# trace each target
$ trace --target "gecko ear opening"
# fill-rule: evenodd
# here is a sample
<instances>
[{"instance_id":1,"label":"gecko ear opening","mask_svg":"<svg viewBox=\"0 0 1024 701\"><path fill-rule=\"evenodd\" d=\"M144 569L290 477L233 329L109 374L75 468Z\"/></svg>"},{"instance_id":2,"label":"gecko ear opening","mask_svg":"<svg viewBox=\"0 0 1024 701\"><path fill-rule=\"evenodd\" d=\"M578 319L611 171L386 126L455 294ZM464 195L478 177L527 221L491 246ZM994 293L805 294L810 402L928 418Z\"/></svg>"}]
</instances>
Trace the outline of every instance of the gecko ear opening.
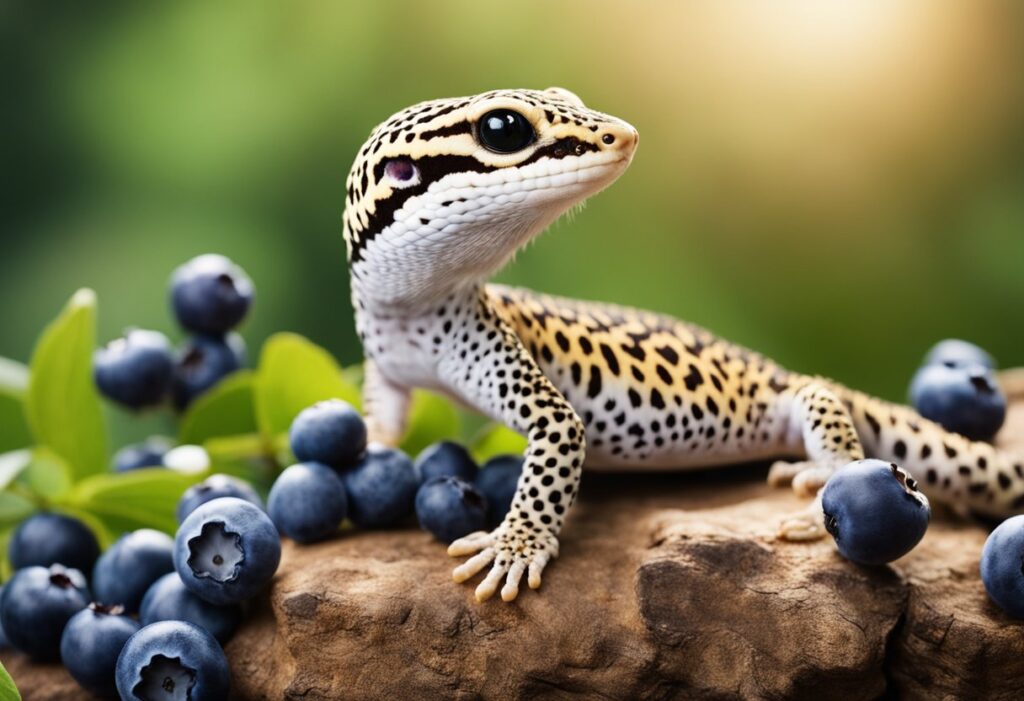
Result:
<instances>
[{"instance_id":1,"label":"gecko ear opening","mask_svg":"<svg viewBox=\"0 0 1024 701\"><path fill-rule=\"evenodd\" d=\"M545 90L545 92L559 97L573 104L578 107L585 107L583 101L574 93L561 87L553 86Z\"/></svg>"}]
</instances>

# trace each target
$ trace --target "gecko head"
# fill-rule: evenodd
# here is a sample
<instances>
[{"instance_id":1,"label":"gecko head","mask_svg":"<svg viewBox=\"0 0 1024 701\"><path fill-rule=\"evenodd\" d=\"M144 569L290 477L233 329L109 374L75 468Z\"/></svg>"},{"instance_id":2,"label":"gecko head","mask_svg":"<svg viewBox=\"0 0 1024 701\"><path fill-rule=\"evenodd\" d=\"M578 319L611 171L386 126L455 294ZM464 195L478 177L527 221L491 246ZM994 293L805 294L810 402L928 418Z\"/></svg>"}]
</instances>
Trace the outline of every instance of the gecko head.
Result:
<instances>
[{"instance_id":1,"label":"gecko head","mask_svg":"<svg viewBox=\"0 0 1024 701\"><path fill-rule=\"evenodd\" d=\"M471 97L427 101L401 111L377 127L360 150L348 178L344 228L354 283L373 288L378 296L395 299L430 295L430 284L450 286L485 278L501 267L522 246L570 208L612 183L629 165L639 140L636 130L624 121L587 108L576 95L559 87L546 90L498 90Z\"/></svg>"}]
</instances>

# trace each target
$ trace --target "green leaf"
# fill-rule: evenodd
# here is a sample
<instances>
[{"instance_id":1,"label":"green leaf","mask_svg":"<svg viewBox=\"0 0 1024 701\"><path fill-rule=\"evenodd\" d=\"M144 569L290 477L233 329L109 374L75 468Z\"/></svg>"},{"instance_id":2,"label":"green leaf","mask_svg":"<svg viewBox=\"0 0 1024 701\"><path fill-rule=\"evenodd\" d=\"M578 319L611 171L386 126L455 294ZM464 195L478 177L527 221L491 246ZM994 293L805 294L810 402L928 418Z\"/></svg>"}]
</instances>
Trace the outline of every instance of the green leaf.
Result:
<instances>
[{"instance_id":1,"label":"green leaf","mask_svg":"<svg viewBox=\"0 0 1024 701\"><path fill-rule=\"evenodd\" d=\"M21 696L12 679L2 663L0 663L0 701L21 701Z\"/></svg>"},{"instance_id":2,"label":"green leaf","mask_svg":"<svg viewBox=\"0 0 1024 701\"><path fill-rule=\"evenodd\" d=\"M3 490L29 466L32 460L32 451L27 449L13 451L0 454L0 490Z\"/></svg>"},{"instance_id":3,"label":"green leaf","mask_svg":"<svg viewBox=\"0 0 1024 701\"><path fill-rule=\"evenodd\" d=\"M33 355L25 408L27 419L37 443L48 447L67 461L75 478L104 471L108 463L107 436L101 405L92 377L92 357L96 340L96 296L91 290L83 289L75 293L59 317L44 330Z\"/></svg>"},{"instance_id":4,"label":"green leaf","mask_svg":"<svg viewBox=\"0 0 1024 701\"><path fill-rule=\"evenodd\" d=\"M173 534L178 526L174 513L178 501L185 490L206 477L208 473L186 474L162 468L146 468L125 473L112 473L90 476L76 484L61 506L79 509L99 519L115 533L142 528L153 528Z\"/></svg>"},{"instance_id":5,"label":"green leaf","mask_svg":"<svg viewBox=\"0 0 1024 701\"><path fill-rule=\"evenodd\" d=\"M514 454L522 455L526 449L527 441L523 436L500 424L495 423L486 427L471 444L470 451L474 458L481 463L497 455Z\"/></svg>"},{"instance_id":6,"label":"green leaf","mask_svg":"<svg viewBox=\"0 0 1024 701\"><path fill-rule=\"evenodd\" d=\"M269 489L278 470L278 464L291 464L286 461L275 463L271 456L275 455L275 449L272 443L268 443L259 433L212 438L202 443L210 458L214 472L240 477L254 484Z\"/></svg>"},{"instance_id":7,"label":"green leaf","mask_svg":"<svg viewBox=\"0 0 1024 701\"><path fill-rule=\"evenodd\" d=\"M24 399L28 384L29 372L27 366L0 356L0 452L26 447L32 443L24 411Z\"/></svg>"},{"instance_id":8,"label":"green leaf","mask_svg":"<svg viewBox=\"0 0 1024 701\"><path fill-rule=\"evenodd\" d=\"M50 501L59 499L68 493L74 480L71 466L60 455L45 447L38 447L32 451L30 463L19 478L19 482L26 484L32 491Z\"/></svg>"},{"instance_id":9,"label":"green leaf","mask_svg":"<svg viewBox=\"0 0 1024 701\"><path fill-rule=\"evenodd\" d=\"M254 402L254 393L256 377L252 371L244 370L232 374L193 402L182 419L179 431L179 441L184 444L200 444L211 438L253 433L257 431Z\"/></svg>"},{"instance_id":10,"label":"green leaf","mask_svg":"<svg viewBox=\"0 0 1024 701\"><path fill-rule=\"evenodd\" d=\"M13 534L16 524L12 524L0 530L0 581L7 581L13 573L13 569L10 563L8 552L9 552L9 542Z\"/></svg>"},{"instance_id":11,"label":"green leaf","mask_svg":"<svg viewBox=\"0 0 1024 701\"><path fill-rule=\"evenodd\" d=\"M0 528L17 524L29 516L37 510L36 504L27 498L14 492L8 491L0 492Z\"/></svg>"},{"instance_id":12,"label":"green leaf","mask_svg":"<svg viewBox=\"0 0 1024 701\"><path fill-rule=\"evenodd\" d=\"M458 413L449 401L433 393L418 390L413 393L408 428L401 445L402 449L410 455L415 456L424 448L437 441L458 438L460 422Z\"/></svg>"},{"instance_id":13,"label":"green leaf","mask_svg":"<svg viewBox=\"0 0 1024 701\"><path fill-rule=\"evenodd\" d=\"M280 434L288 430L293 419L301 411L316 402L332 398L339 398L359 407L359 393L357 387L343 377L341 369L331 355L325 350L296 334L282 333L271 337L264 345L259 364L255 395L256 417L260 431L268 441L272 441Z\"/></svg>"},{"instance_id":14,"label":"green leaf","mask_svg":"<svg viewBox=\"0 0 1024 701\"><path fill-rule=\"evenodd\" d=\"M33 443L25 416L23 396L15 394L0 386L0 452L25 447Z\"/></svg>"}]
</instances>

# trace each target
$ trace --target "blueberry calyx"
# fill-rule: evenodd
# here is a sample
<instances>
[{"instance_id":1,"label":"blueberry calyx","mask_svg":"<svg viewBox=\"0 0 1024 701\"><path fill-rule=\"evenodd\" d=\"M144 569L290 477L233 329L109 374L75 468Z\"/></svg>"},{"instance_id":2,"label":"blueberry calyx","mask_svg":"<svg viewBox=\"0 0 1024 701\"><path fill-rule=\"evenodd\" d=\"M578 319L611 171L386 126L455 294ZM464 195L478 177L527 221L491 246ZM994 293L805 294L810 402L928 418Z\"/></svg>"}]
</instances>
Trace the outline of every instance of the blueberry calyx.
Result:
<instances>
[{"instance_id":1,"label":"blueberry calyx","mask_svg":"<svg viewBox=\"0 0 1024 701\"><path fill-rule=\"evenodd\" d=\"M219 521L211 521L203 524L200 534L187 542L190 554L187 563L196 578L209 578L219 582L229 582L236 579L245 557L239 533L227 531L224 523Z\"/></svg>"},{"instance_id":2,"label":"blueberry calyx","mask_svg":"<svg viewBox=\"0 0 1024 701\"><path fill-rule=\"evenodd\" d=\"M158 689L169 694L176 694L173 698L191 699L191 691L196 682L196 670L182 663L179 657L171 658L158 654L151 658L149 664L142 668L140 672L140 681L132 690L134 695L139 698L156 698L164 694L154 693ZM184 686L184 694L175 693L179 686Z\"/></svg>"},{"instance_id":3,"label":"blueberry calyx","mask_svg":"<svg viewBox=\"0 0 1024 701\"><path fill-rule=\"evenodd\" d=\"M72 581L63 570L57 571L51 570L51 574L49 576L50 583L64 589L72 588L74 585Z\"/></svg>"},{"instance_id":4,"label":"blueberry calyx","mask_svg":"<svg viewBox=\"0 0 1024 701\"><path fill-rule=\"evenodd\" d=\"M97 614L103 615L120 616L125 614L125 606L118 604L114 605L97 602L92 602L87 607L89 610Z\"/></svg>"},{"instance_id":5,"label":"blueberry calyx","mask_svg":"<svg viewBox=\"0 0 1024 701\"><path fill-rule=\"evenodd\" d=\"M988 394L994 394L996 390L986 375L980 374L972 374L969 379L970 383L980 392Z\"/></svg>"},{"instance_id":6,"label":"blueberry calyx","mask_svg":"<svg viewBox=\"0 0 1024 701\"><path fill-rule=\"evenodd\" d=\"M219 286L226 291L234 292L237 291L234 280L230 274L226 273L220 273L215 279Z\"/></svg>"},{"instance_id":7,"label":"blueberry calyx","mask_svg":"<svg viewBox=\"0 0 1024 701\"><path fill-rule=\"evenodd\" d=\"M826 531L838 542L840 539L839 525L836 517L826 511L824 514Z\"/></svg>"},{"instance_id":8,"label":"blueberry calyx","mask_svg":"<svg viewBox=\"0 0 1024 701\"><path fill-rule=\"evenodd\" d=\"M463 500L472 506L480 508L486 509L486 504L480 493L467 485L464 487L460 486Z\"/></svg>"},{"instance_id":9,"label":"blueberry calyx","mask_svg":"<svg viewBox=\"0 0 1024 701\"><path fill-rule=\"evenodd\" d=\"M904 488L908 495L920 501L920 499L917 481L913 478L904 470L894 463L890 463L893 475Z\"/></svg>"}]
</instances>

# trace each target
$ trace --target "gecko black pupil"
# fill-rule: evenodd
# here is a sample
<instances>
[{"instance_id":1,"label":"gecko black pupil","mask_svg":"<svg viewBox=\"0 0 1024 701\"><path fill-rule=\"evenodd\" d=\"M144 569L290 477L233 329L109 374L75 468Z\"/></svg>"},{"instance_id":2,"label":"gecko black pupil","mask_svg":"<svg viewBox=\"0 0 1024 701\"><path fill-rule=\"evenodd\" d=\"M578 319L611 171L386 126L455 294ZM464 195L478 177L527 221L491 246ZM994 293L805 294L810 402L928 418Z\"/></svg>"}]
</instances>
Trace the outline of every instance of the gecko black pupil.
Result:
<instances>
[{"instance_id":1,"label":"gecko black pupil","mask_svg":"<svg viewBox=\"0 0 1024 701\"><path fill-rule=\"evenodd\" d=\"M492 151L500 153L512 153L523 149L533 141L534 133L532 126L524 116L517 112L507 109L498 109L487 112L479 122L479 138L483 146Z\"/></svg>"}]
</instances>

